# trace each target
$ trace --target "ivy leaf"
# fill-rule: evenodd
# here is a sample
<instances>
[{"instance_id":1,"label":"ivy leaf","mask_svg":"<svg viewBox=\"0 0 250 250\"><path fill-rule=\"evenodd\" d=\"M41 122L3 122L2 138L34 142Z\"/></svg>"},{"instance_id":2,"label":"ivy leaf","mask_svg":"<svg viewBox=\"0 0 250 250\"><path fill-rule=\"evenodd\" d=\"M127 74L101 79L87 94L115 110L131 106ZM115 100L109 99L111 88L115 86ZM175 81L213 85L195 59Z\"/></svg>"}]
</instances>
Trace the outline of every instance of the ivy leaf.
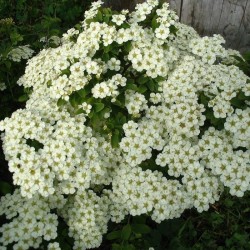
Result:
<instances>
[{"instance_id":1,"label":"ivy leaf","mask_svg":"<svg viewBox=\"0 0 250 250\"><path fill-rule=\"evenodd\" d=\"M132 230L130 224L128 224L124 226L121 233L121 239L126 240L128 240L130 237Z\"/></svg>"}]
</instances>

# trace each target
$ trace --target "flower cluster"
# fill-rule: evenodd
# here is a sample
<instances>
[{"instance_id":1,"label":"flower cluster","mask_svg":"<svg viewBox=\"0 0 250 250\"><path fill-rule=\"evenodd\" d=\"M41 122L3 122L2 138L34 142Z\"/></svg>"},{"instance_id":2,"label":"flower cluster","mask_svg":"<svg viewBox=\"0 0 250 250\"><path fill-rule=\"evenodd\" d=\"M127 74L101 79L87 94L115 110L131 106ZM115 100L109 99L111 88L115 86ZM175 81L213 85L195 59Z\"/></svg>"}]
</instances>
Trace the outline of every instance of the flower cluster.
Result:
<instances>
[{"instance_id":1,"label":"flower cluster","mask_svg":"<svg viewBox=\"0 0 250 250\"><path fill-rule=\"evenodd\" d=\"M29 60L24 74L17 83L32 90L25 108L17 111L0 123L1 138L6 159L9 163L9 169L13 174L14 184L20 187L13 194L2 197L0 211L11 221L0 228L2 239L0 243L3 249L14 242L14 249L38 248L43 240L49 241L48 249L60 249L60 243L54 241L57 236L58 217L68 225L69 236L74 239L74 249L86 249L100 246L102 235L106 233L108 220L119 222L127 216L146 214L157 222L181 216L185 209L195 207L199 213L208 209L210 204L218 200L225 187L229 188L231 194L241 198L250 187L249 149L250 145L250 110L249 106L250 80L238 67L231 65L231 56L238 53L223 48L224 39L219 35L201 38L192 28L178 22L176 14L168 8L168 4L159 4L157 0L149 0L137 6L134 12L123 11L115 14L109 9L101 8L102 1L93 2L91 9L85 13L85 19L79 29L71 29L62 37L60 47L44 49L36 56Z\"/></svg>"},{"instance_id":2,"label":"flower cluster","mask_svg":"<svg viewBox=\"0 0 250 250\"><path fill-rule=\"evenodd\" d=\"M35 195L30 199L25 198L21 195L20 190L17 189L12 195L9 194L1 199L0 211L0 215L6 214L7 219L12 219L12 221L8 224L3 225L0 230L2 236L0 239L0 243L6 246L10 244L14 243L13 248L15 250L24 249L28 249L31 247L38 249L43 239L47 241L54 240L57 236L58 215L51 213L51 209L55 207L59 207L64 205L63 196L55 196L51 199L52 198L45 198Z\"/></svg>"},{"instance_id":3,"label":"flower cluster","mask_svg":"<svg viewBox=\"0 0 250 250\"><path fill-rule=\"evenodd\" d=\"M0 82L0 91L2 91L6 89L7 87L5 83L4 82Z\"/></svg>"},{"instance_id":4,"label":"flower cluster","mask_svg":"<svg viewBox=\"0 0 250 250\"><path fill-rule=\"evenodd\" d=\"M40 38L40 39L39 41L43 43L50 43L54 45L55 46L59 46L61 42L61 41L60 37L53 35L55 36L48 37L44 37Z\"/></svg>"},{"instance_id":5,"label":"flower cluster","mask_svg":"<svg viewBox=\"0 0 250 250\"><path fill-rule=\"evenodd\" d=\"M18 62L19 62L23 59L27 59L31 58L34 52L30 47L29 49L29 45L24 45L26 46L18 46L18 47L11 50L8 54L8 58L13 61Z\"/></svg>"}]
</instances>

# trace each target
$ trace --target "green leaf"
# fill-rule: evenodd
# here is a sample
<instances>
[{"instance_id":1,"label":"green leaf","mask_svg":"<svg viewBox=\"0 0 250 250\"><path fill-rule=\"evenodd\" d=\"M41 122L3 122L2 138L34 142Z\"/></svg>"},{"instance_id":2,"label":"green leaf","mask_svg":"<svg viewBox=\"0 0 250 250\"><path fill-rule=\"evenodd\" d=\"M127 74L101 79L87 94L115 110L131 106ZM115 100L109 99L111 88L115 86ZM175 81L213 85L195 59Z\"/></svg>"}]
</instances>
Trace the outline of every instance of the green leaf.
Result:
<instances>
[{"instance_id":1,"label":"green leaf","mask_svg":"<svg viewBox=\"0 0 250 250\"><path fill-rule=\"evenodd\" d=\"M77 24L73 27L75 27L75 29L80 30L82 29L82 25L81 24Z\"/></svg>"},{"instance_id":2,"label":"green leaf","mask_svg":"<svg viewBox=\"0 0 250 250\"><path fill-rule=\"evenodd\" d=\"M35 151L39 151L38 150L43 148L45 146L43 144L38 141L34 139L27 139L26 141L27 145L29 145L31 147L35 148Z\"/></svg>"},{"instance_id":3,"label":"green leaf","mask_svg":"<svg viewBox=\"0 0 250 250\"><path fill-rule=\"evenodd\" d=\"M61 76L65 74L65 75L69 76L71 73L70 69L64 69L63 71L62 69L60 76L61 74Z\"/></svg>"},{"instance_id":4,"label":"green leaf","mask_svg":"<svg viewBox=\"0 0 250 250\"><path fill-rule=\"evenodd\" d=\"M225 206L230 208L231 207L234 205L234 201L232 199L228 198L226 198L224 202Z\"/></svg>"},{"instance_id":5,"label":"green leaf","mask_svg":"<svg viewBox=\"0 0 250 250\"><path fill-rule=\"evenodd\" d=\"M52 80L49 80L47 83L47 87L50 87L52 84Z\"/></svg>"},{"instance_id":6,"label":"green leaf","mask_svg":"<svg viewBox=\"0 0 250 250\"><path fill-rule=\"evenodd\" d=\"M103 16L101 11L99 9L96 16L96 21L101 22L103 20Z\"/></svg>"},{"instance_id":7,"label":"green leaf","mask_svg":"<svg viewBox=\"0 0 250 250\"><path fill-rule=\"evenodd\" d=\"M119 95L116 100L113 104L119 107L124 108L125 104L125 97L124 93L123 93Z\"/></svg>"},{"instance_id":8,"label":"green leaf","mask_svg":"<svg viewBox=\"0 0 250 250\"><path fill-rule=\"evenodd\" d=\"M203 94L205 93L201 93L199 97L201 104L202 104L206 107L207 107L210 100L210 98L205 95Z\"/></svg>"},{"instance_id":9,"label":"green leaf","mask_svg":"<svg viewBox=\"0 0 250 250\"><path fill-rule=\"evenodd\" d=\"M119 27L126 29L130 28L131 27L129 23L125 22Z\"/></svg>"},{"instance_id":10,"label":"green leaf","mask_svg":"<svg viewBox=\"0 0 250 250\"><path fill-rule=\"evenodd\" d=\"M16 32L12 32L10 35L10 37L12 44L16 45L17 43L23 40L23 36Z\"/></svg>"},{"instance_id":11,"label":"green leaf","mask_svg":"<svg viewBox=\"0 0 250 250\"><path fill-rule=\"evenodd\" d=\"M115 120L118 126L119 125L124 125L122 124L126 123L127 119L127 117L120 112L116 115Z\"/></svg>"},{"instance_id":12,"label":"green leaf","mask_svg":"<svg viewBox=\"0 0 250 250\"><path fill-rule=\"evenodd\" d=\"M91 116L91 122L92 126L94 129L98 129L100 126L100 120L99 113L97 113L93 111L93 113L92 111L89 115L90 118Z\"/></svg>"},{"instance_id":13,"label":"green leaf","mask_svg":"<svg viewBox=\"0 0 250 250\"><path fill-rule=\"evenodd\" d=\"M140 86L137 91L142 94L146 92L147 91L147 87L145 86Z\"/></svg>"},{"instance_id":14,"label":"green leaf","mask_svg":"<svg viewBox=\"0 0 250 250\"><path fill-rule=\"evenodd\" d=\"M121 236L121 230L117 230L119 231L113 231L107 234L106 239L108 240L112 240L119 239Z\"/></svg>"},{"instance_id":15,"label":"green leaf","mask_svg":"<svg viewBox=\"0 0 250 250\"><path fill-rule=\"evenodd\" d=\"M139 234L145 234L150 233L151 229L150 227L144 224L133 224L131 225L132 227L132 231Z\"/></svg>"},{"instance_id":16,"label":"green leaf","mask_svg":"<svg viewBox=\"0 0 250 250\"><path fill-rule=\"evenodd\" d=\"M110 20L110 16L106 15L103 17L103 21L108 24Z\"/></svg>"},{"instance_id":17,"label":"green leaf","mask_svg":"<svg viewBox=\"0 0 250 250\"><path fill-rule=\"evenodd\" d=\"M102 56L102 60L105 62L107 62L110 58L109 54L108 53L104 53Z\"/></svg>"},{"instance_id":18,"label":"green leaf","mask_svg":"<svg viewBox=\"0 0 250 250\"><path fill-rule=\"evenodd\" d=\"M231 99L230 103L234 106L238 108L242 108L245 104L243 100L241 100L236 97L232 99Z\"/></svg>"},{"instance_id":19,"label":"green leaf","mask_svg":"<svg viewBox=\"0 0 250 250\"><path fill-rule=\"evenodd\" d=\"M86 89L80 89L82 90L78 90L77 93L83 98L85 98L88 93L87 93Z\"/></svg>"},{"instance_id":20,"label":"green leaf","mask_svg":"<svg viewBox=\"0 0 250 250\"><path fill-rule=\"evenodd\" d=\"M112 12L110 8L103 8L102 11L104 15L110 15Z\"/></svg>"},{"instance_id":21,"label":"green leaf","mask_svg":"<svg viewBox=\"0 0 250 250\"><path fill-rule=\"evenodd\" d=\"M30 97L26 94L23 95L18 98L18 102L26 102L29 98Z\"/></svg>"},{"instance_id":22,"label":"green leaf","mask_svg":"<svg viewBox=\"0 0 250 250\"><path fill-rule=\"evenodd\" d=\"M126 240L128 240L130 237L132 230L130 224L128 224L124 226L121 233L121 239Z\"/></svg>"},{"instance_id":23,"label":"green leaf","mask_svg":"<svg viewBox=\"0 0 250 250\"><path fill-rule=\"evenodd\" d=\"M95 21L94 20L93 18L88 18L90 19L86 19L85 21L88 25L89 24Z\"/></svg>"},{"instance_id":24,"label":"green leaf","mask_svg":"<svg viewBox=\"0 0 250 250\"><path fill-rule=\"evenodd\" d=\"M93 106L96 113L97 111L97 113L104 109L105 105L102 103L95 103Z\"/></svg>"},{"instance_id":25,"label":"green leaf","mask_svg":"<svg viewBox=\"0 0 250 250\"><path fill-rule=\"evenodd\" d=\"M162 82L162 81L166 80L166 78L161 76L159 76L153 79L158 83L158 82Z\"/></svg>"},{"instance_id":26,"label":"green leaf","mask_svg":"<svg viewBox=\"0 0 250 250\"><path fill-rule=\"evenodd\" d=\"M78 105L82 104L85 100L84 93L82 92L79 93L79 91L75 91L77 92L74 92L70 95L69 100L69 101L72 106L72 107L76 108Z\"/></svg>"},{"instance_id":27,"label":"green leaf","mask_svg":"<svg viewBox=\"0 0 250 250\"><path fill-rule=\"evenodd\" d=\"M153 30L154 30L160 26L160 25L157 21L158 16L156 14L152 20L151 25Z\"/></svg>"},{"instance_id":28,"label":"green leaf","mask_svg":"<svg viewBox=\"0 0 250 250\"><path fill-rule=\"evenodd\" d=\"M111 144L113 148L118 148L120 140L120 133L118 129L116 129L113 133L111 139Z\"/></svg>"},{"instance_id":29,"label":"green leaf","mask_svg":"<svg viewBox=\"0 0 250 250\"><path fill-rule=\"evenodd\" d=\"M171 33L175 35L176 35L176 34L178 30L174 25L172 25L169 27L170 33Z\"/></svg>"},{"instance_id":30,"label":"green leaf","mask_svg":"<svg viewBox=\"0 0 250 250\"><path fill-rule=\"evenodd\" d=\"M124 50L128 53L131 51L132 45L131 41L127 42L124 44Z\"/></svg>"},{"instance_id":31,"label":"green leaf","mask_svg":"<svg viewBox=\"0 0 250 250\"><path fill-rule=\"evenodd\" d=\"M81 108L79 109L74 113L77 115L84 113L86 112Z\"/></svg>"},{"instance_id":32,"label":"green leaf","mask_svg":"<svg viewBox=\"0 0 250 250\"><path fill-rule=\"evenodd\" d=\"M61 97L59 100L58 98L57 105L59 107L63 106L68 102L63 99Z\"/></svg>"},{"instance_id":33,"label":"green leaf","mask_svg":"<svg viewBox=\"0 0 250 250\"><path fill-rule=\"evenodd\" d=\"M119 53L119 48L117 47L113 47L111 53L113 55L117 56Z\"/></svg>"},{"instance_id":34,"label":"green leaf","mask_svg":"<svg viewBox=\"0 0 250 250\"><path fill-rule=\"evenodd\" d=\"M147 85L147 86L151 92L156 92L157 91L157 87L155 83L151 80L146 83Z\"/></svg>"},{"instance_id":35,"label":"green leaf","mask_svg":"<svg viewBox=\"0 0 250 250\"><path fill-rule=\"evenodd\" d=\"M140 76L137 80L138 83L140 84L144 84L148 82L149 80L149 78L144 76Z\"/></svg>"},{"instance_id":36,"label":"green leaf","mask_svg":"<svg viewBox=\"0 0 250 250\"><path fill-rule=\"evenodd\" d=\"M131 78L127 78L127 84L134 84L135 82L135 80Z\"/></svg>"},{"instance_id":37,"label":"green leaf","mask_svg":"<svg viewBox=\"0 0 250 250\"><path fill-rule=\"evenodd\" d=\"M109 46L104 46L104 52L106 53L110 52L112 48L111 45L107 45Z\"/></svg>"},{"instance_id":38,"label":"green leaf","mask_svg":"<svg viewBox=\"0 0 250 250\"><path fill-rule=\"evenodd\" d=\"M243 54L243 58L248 62L250 63L250 51L247 51L249 52L246 52Z\"/></svg>"},{"instance_id":39,"label":"green leaf","mask_svg":"<svg viewBox=\"0 0 250 250\"><path fill-rule=\"evenodd\" d=\"M128 89L132 90L137 91L138 89L136 85L132 83L128 83L127 85L126 83L126 89Z\"/></svg>"}]
</instances>

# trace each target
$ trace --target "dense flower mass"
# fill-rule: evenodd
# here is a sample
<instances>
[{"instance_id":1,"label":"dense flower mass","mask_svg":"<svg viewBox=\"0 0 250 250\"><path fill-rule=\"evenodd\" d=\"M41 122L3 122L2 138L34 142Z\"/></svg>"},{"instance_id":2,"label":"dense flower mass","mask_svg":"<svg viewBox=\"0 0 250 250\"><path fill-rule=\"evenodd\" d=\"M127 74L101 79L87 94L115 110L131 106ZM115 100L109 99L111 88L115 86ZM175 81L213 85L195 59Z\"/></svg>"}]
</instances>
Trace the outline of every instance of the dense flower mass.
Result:
<instances>
[{"instance_id":1,"label":"dense flower mass","mask_svg":"<svg viewBox=\"0 0 250 250\"><path fill-rule=\"evenodd\" d=\"M102 235L106 233L108 221L120 222L125 216L146 214L159 223L164 220L179 217L185 209L194 207L200 212L208 210L209 205L218 200L224 187L228 187L232 195L242 197L245 191L250 190L250 170L249 159L250 137L250 110L249 106L250 80L240 69L232 64L232 56L239 53L223 48L224 39L218 35L201 38L192 28L178 22L178 18L166 3L159 4L157 0L149 0L138 5L132 13L125 11L113 14L110 9L103 9L101 0L93 3L91 9L85 13L85 19L79 29L70 29L62 38L58 47L45 49L28 61L25 73L17 83L32 91L25 109L14 112L12 116L0 122L4 152L15 184L19 187L12 195L8 194L1 199L0 214L4 214L11 221L1 227L1 250L13 243L13 249L39 248L43 240L49 241L48 249L60 249L59 243L55 241L57 235L58 217L62 218L69 228L69 236L75 240L74 249L86 249L100 246ZM13 60L25 58L16 50L10 54ZM29 56L31 52L26 47L21 49Z\"/></svg>"}]
</instances>

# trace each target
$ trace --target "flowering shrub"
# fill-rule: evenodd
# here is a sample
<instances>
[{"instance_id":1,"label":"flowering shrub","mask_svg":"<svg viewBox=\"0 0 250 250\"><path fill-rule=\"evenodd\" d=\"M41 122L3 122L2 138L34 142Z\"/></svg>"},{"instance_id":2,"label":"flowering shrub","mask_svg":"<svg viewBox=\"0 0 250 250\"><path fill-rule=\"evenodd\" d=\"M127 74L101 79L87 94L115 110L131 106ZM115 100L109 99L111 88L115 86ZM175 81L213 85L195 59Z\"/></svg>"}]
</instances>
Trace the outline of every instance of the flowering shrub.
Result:
<instances>
[{"instance_id":1,"label":"flowering shrub","mask_svg":"<svg viewBox=\"0 0 250 250\"><path fill-rule=\"evenodd\" d=\"M194 207L200 212L208 210L210 204L218 200L225 186L229 188L231 194L241 198L250 187L249 147L250 143L250 110L249 106L250 80L238 67L231 65L233 55L241 56L237 51L223 49L224 39L218 35L201 38L192 28L178 22L176 14L168 8L168 3L159 4L157 0L150 0L137 6L134 12L123 11L119 14L101 6L101 1L94 2L91 9L85 13L85 19L79 27L68 30L61 40L61 46L42 50L38 55L29 60L25 73L17 83L32 91L24 109L20 109L0 123L4 152L14 179L14 184L20 187L11 195L7 195L1 199L0 214L4 214L11 221L1 227L2 237L0 241L3 248L14 243L13 249L39 248L43 240L50 242L47 249L60 249L57 239L58 216L62 217L69 228L69 236L74 238L74 249L85 249L97 247L102 243L102 235L106 233L108 221L121 222L128 213L133 216L146 214L159 224L164 220L180 217L184 210Z\"/></svg>"}]
</instances>

